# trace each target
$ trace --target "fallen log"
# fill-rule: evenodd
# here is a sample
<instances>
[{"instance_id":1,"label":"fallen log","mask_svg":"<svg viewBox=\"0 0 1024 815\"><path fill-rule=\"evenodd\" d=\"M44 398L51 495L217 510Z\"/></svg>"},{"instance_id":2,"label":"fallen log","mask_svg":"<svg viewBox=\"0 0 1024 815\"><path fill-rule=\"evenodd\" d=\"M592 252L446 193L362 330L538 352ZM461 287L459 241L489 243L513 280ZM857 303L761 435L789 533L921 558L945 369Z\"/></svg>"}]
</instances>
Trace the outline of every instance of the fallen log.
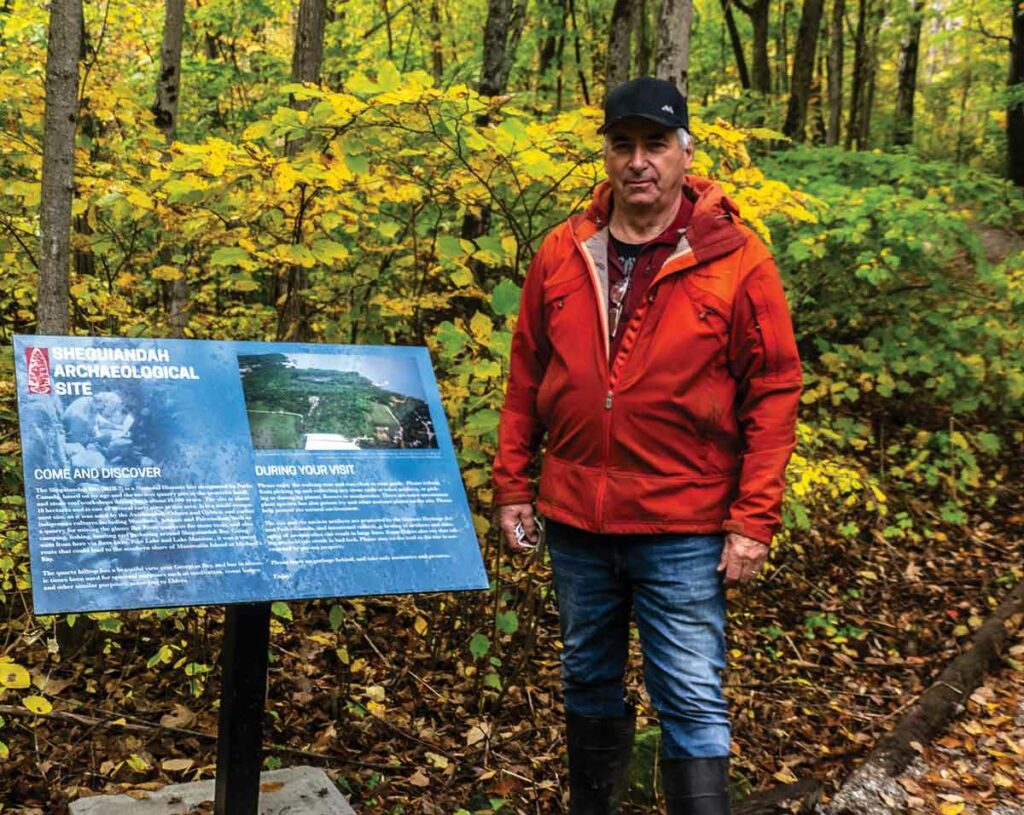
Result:
<instances>
[{"instance_id":1,"label":"fallen log","mask_svg":"<svg viewBox=\"0 0 1024 815\"><path fill-rule=\"evenodd\" d=\"M733 806L733 815L774 815L781 812L799 815L808 815L813 812L823 792L822 782L812 778L805 778L796 782L753 793ZM798 808L791 806L798 802Z\"/></svg>"},{"instance_id":2,"label":"fallen log","mask_svg":"<svg viewBox=\"0 0 1024 815\"><path fill-rule=\"evenodd\" d=\"M880 739L864 761L851 774L828 804L818 809L819 815L875 815L892 809L879 794L883 792L891 799L895 785L894 780L912 761L920 748L942 732L961 710L966 699L981 683L985 673L998 667L1001 662L1003 647L1008 637L1019 627L1024 616L1024 580L1013 588L1007 598L976 632L970 648L950 663L890 732Z\"/></svg>"}]
</instances>

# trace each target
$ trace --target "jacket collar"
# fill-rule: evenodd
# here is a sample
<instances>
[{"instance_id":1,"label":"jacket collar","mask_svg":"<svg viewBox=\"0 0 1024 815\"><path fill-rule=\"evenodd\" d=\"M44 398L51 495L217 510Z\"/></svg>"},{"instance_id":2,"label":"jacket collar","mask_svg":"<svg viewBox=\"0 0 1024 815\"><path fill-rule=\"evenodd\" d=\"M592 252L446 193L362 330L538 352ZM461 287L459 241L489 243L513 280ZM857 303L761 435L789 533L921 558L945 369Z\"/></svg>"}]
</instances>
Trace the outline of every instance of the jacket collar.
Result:
<instances>
[{"instance_id":1,"label":"jacket collar","mask_svg":"<svg viewBox=\"0 0 1024 815\"><path fill-rule=\"evenodd\" d=\"M694 204L691 220L682 235L676 249L663 266L656 279L663 277L667 274L711 261L731 253L745 244L746 238L734 221L739 216L739 208L714 181L687 174L683 181L683 192ZM612 192L610 183L604 180L594 191L591 204L584 213L574 216L572 226L578 241L582 243L607 227L611 206Z\"/></svg>"}]
</instances>

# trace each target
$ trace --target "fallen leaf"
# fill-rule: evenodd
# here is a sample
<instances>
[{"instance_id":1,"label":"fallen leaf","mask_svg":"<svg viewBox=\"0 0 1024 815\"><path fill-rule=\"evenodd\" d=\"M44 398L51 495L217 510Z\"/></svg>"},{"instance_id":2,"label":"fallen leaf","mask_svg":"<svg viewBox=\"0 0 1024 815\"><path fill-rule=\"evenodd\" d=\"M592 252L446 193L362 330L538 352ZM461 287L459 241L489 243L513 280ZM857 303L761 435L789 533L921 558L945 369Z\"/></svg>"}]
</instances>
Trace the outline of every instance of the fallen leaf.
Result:
<instances>
[{"instance_id":1,"label":"fallen leaf","mask_svg":"<svg viewBox=\"0 0 1024 815\"><path fill-rule=\"evenodd\" d=\"M161 764L162 769L168 772L182 772L186 771L192 767L195 762L191 759L183 758L165 759Z\"/></svg>"},{"instance_id":2,"label":"fallen leaf","mask_svg":"<svg viewBox=\"0 0 1024 815\"><path fill-rule=\"evenodd\" d=\"M419 787L425 787L429 786L430 782L429 778L424 774L422 770L418 769L408 780L410 784Z\"/></svg>"}]
</instances>

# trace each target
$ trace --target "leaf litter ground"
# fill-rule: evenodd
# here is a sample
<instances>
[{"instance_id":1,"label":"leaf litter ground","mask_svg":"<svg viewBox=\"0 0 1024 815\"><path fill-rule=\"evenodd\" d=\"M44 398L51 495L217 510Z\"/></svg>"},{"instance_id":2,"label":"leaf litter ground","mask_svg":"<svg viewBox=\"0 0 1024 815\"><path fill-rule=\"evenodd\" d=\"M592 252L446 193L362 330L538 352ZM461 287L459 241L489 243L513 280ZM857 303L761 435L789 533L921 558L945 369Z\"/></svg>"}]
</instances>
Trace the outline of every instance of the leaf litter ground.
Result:
<instances>
[{"instance_id":1,"label":"leaf litter ground","mask_svg":"<svg viewBox=\"0 0 1024 815\"><path fill-rule=\"evenodd\" d=\"M274 619L265 736L268 765L319 764L339 783L359 813L563 812L566 777L559 688L557 614L543 559L511 560L491 548L487 554L492 575L500 575L499 604L517 611L516 625L492 629L494 594L344 601L336 611L327 601L292 605L292 620ZM801 540L802 556L791 550L773 560L759 584L730 592L729 669L726 679L734 725L733 783L738 794L814 775L832 789L958 653L1009 588L1022 578L1024 515L1018 498L1007 492L1003 503L976 515L965 529L951 527L922 543L896 542L869 530L854 541L837 541L824 523ZM167 783L210 777L214 770L219 671L214 667L193 696L184 664L216 666L221 612L194 609L162 619L125 613L122 633L87 631L76 652L55 653L51 634L25 613L8 607L7 644L30 669L36 688L53 702L53 713L36 717L9 691L0 700L1 736L10 749L0 774L0 798L6 812L59 814L69 800L82 795L128 791L137 796ZM900 780L911 812L1013 814L1023 791L1021 636L1010 655L1017 663L993 675L970 701L966 715L933 745L922 746L922 759ZM655 721L640 681L636 641L629 689L642 706L641 726ZM147 662L164 643L173 645L173 663L148 669ZM481 632L492 637L488 651L471 655L467 643ZM652 812L646 804L629 806L631 812Z\"/></svg>"}]
</instances>

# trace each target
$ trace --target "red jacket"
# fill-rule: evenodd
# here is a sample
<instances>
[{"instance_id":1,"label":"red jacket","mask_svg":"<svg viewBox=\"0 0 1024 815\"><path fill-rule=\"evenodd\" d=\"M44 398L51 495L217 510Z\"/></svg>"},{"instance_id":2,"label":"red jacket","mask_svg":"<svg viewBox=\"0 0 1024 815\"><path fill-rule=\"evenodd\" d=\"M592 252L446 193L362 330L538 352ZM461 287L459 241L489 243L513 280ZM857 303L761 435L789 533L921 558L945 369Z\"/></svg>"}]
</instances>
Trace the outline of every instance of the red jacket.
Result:
<instances>
[{"instance_id":1,"label":"red jacket","mask_svg":"<svg viewBox=\"0 0 1024 815\"><path fill-rule=\"evenodd\" d=\"M609 533L710 532L731 531L768 543L779 527L784 471L792 450L802 374L786 302L775 264L763 242L738 219L738 209L714 182L687 175L683 191L695 202L692 218L677 247L654 278L627 326L616 359L608 361L607 276L609 185L598 186L590 208L550 232L528 270L511 351L510 372L493 471L495 504L531 503L535 496L528 477L529 463L547 434L537 505L542 515L588 531Z\"/></svg>"}]
</instances>

